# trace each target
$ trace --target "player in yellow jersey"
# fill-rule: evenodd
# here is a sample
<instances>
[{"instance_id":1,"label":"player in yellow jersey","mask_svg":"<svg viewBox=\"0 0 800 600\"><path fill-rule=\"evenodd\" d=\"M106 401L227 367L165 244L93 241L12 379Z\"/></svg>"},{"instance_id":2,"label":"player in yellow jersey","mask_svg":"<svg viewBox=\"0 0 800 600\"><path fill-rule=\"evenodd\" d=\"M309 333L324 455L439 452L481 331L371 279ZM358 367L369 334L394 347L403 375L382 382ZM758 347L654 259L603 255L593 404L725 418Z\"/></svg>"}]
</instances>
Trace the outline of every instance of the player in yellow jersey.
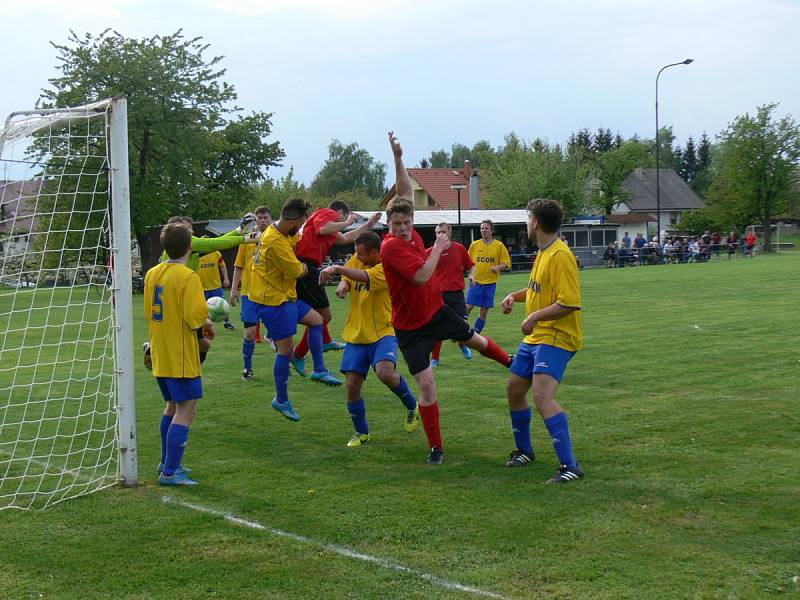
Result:
<instances>
[{"instance_id":1,"label":"player in yellow jersey","mask_svg":"<svg viewBox=\"0 0 800 600\"><path fill-rule=\"evenodd\" d=\"M162 416L160 425L162 445L161 462L158 467L159 483L163 485L197 485L196 481L189 478L190 471L180 464L188 438L189 428L196 413L197 402L202 396L201 368L198 349L198 331L213 340L215 333L213 325L208 318L208 311L199 277L186 264L191 254L191 233L181 224L169 224L162 230L160 241L169 258L148 271L145 278L144 309L148 323L151 347L152 370L167 406Z\"/></svg>"},{"instance_id":2,"label":"player in yellow jersey","mask_svg":"<svg viewBox=\"0 0 800 600\"><path fill-rule=\"evenodd\" d=\"M392 309L388 286L380 260L381 238L371 231L360 235L355 242L355 254L344 266L336 265L329 266L320 273L319 282L322 286L338 273L343 277L335 294L343 299L350 292L350 311L343 332L343 338L346 342L340 370L346 375L346 387L347 407L356 431L348 442L347 447L357 447L370 440L369 430L366 418L366 405L361 393L363 384L371 366L379 379L403 402L406 409L404 425L406 432L412 432L417 429L419 422L416 399L405 380L396 370L398 348L394 330L391 324Z\"/></svg>"},{"instance_id":3,"label":"player in yellow jersey","mask_svg":"<svg viewBox=\"0 0 800 600\"><path fill-rule=\"evenodd\" d=\"M582 478L584 473L574 456L566 414L554 399L567 364L575 353L583 347L580 285L577 265L569 247L556 235L563 221L563 209L556 200L533 200L528 206L528 236L537 243L540 249L532 268L528 286L505 297L502 304L504 314L510 313L515 302L525 302L525 316L520 328L525 336L511 367L511 373L507 386L507 394L516 447L505 465L511 467L528 466L534 459L530 430L531 410L527 394L532 386L535 405L547 428L561 466L547 483L568 483Z\"/></svg>"},{"instance_id":4,"label":"player in yellow jersey","mask_svg":"<svg viewBox=\"0 0 800 600\"><path fill-rule=\"evenodd\" d=\"M291 421L299 421L300 417L295 411L288 395L289 364L293 354L293 339L299 323L309 326L309 343L315 368L310 379L328 385L337 386L343 383L326 370L324 363L322 345L322 331L323 317L306 303L297 298L296 281L307 272L307 266L298 260L294 252L298 232L306 220L309 206L304 200L296 198L286 201L282 208L280 220L270 225L260 238L258 250L252 262L249 298L256 306L256 311L260 320L266 327L278 350L273 370L277 396L272 400L272 407Z\"/></svg>"},{"instance_id":5,"label":"player in yellow jersey","mask_svg":"<svg viewBox=\"0 0 800 600\"><path fill-rule=\"evenodd\" d=\"M254 353L259 320L254 303L248 298L253 258L258 249L257 244L246 244L240 245L236 256L230 296L231 305L235 307L241 298L241 319L244 327L243 334L242 351L244 367L242 373L242 379L248 380L253 377L252 358ZM263 233L272 222L272 216L267 206L259 206L255 211L256 225L259 232Z\"/></svg>"},{"instance_id":6,"label":"player in yellow jersey","mask_svg":"<svg viewBox=\"0 0 800 600\"><path fill-rule=\"evenodd\" d=\"M488 312L494 305L496 286L501 271L510 268L511 260L507 249L503 243L493 238L493 223L489 220L483 220L480 225L481 239L471 243L468 253L475 265L470 271L469 276L470 283L466 303L467 314L470 314L474 306L480 307L479 315L474 324L474 328L477 333L482 332L488 316Z\"/></svg>"},{"instance_id":7,"label":"player in yellow jersey","mask_svg":"<svg viewBox=\"0 0 800 600\"><path fill-rule=\"evenodd\" d=\"M199 261L198 274L200 278L206 300L212 297L219 297L224 299L224 293L223 288L231 287L227 271L227 266L222 255L219 251L214 251L199 257ZM223 324L226 329L233 330L234 326L230 321L229 317L226 317Z\"/></svg>"}]
</instances>

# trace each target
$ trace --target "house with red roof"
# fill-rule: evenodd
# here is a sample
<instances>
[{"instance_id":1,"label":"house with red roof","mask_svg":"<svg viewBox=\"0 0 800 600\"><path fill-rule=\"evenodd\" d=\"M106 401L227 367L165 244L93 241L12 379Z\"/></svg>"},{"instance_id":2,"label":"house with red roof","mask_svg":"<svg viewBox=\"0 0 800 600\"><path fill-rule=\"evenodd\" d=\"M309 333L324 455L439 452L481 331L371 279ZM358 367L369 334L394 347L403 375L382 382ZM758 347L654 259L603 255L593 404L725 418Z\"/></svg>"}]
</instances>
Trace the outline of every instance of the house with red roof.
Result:
<instances>
[{"instance_id":1,"label":"house with red roof","mask_svg":"<svg viewBox=\"0 0 800 600\"><path fill-rule=\"evenodd\" d=\"M444 168L407 168L413 187L413 201L415 210L457 210L459 206L459 191L451 187L454 185L465 185L460 191L460 210L481 209L485 207L479 196L478 181L478 171L473 169L469 161L465 161L462 169ZM388 202L397 195L394 184L387 192L380 206L385 207Z\"/></svg>"}]
</instances>

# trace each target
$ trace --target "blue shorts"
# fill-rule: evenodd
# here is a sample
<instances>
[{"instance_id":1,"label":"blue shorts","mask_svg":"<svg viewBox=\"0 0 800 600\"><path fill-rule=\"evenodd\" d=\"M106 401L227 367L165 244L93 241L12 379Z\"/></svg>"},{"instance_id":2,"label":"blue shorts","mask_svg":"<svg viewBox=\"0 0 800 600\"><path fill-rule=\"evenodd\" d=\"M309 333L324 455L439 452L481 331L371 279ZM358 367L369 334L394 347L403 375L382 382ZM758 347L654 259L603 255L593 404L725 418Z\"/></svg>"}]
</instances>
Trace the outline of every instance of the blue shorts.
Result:
<instances>
[{"instance_id":1,"label":"blue shorts","mask_svg":"<svg viewBox=\"0 0 800 600\"><path fill-rule=\"evenodd\" d=\"M544 344L530 344L522 342L519 347L510 369L512 373L520 377L531 380L534 374L546 374L561 382L566 366L575 353L555 346Z\"/></svg>"},{"instance_id":2,"label":"blue shorts","mask_svg":"<svg viewBox=\"0 0 800 600\"><path fill-rule=\"evenodd\" d=\"M469 287L466 304L486 308L492 308L494 305L494 300L496 287L496 283L488 284L475 283L477 285Z\"/></svg>"},{"instance_id":3,"label":"blue shorts","mask_svg":"<svg viewBox=\"0 0 800 600\"><path fill-rule=\"evenodd\" d=\"M398 348L396 337L388 335L371 344L353 344L348 342L344 350L340 369L342 373L353 372L363 375L366 379L370 366L374 369L377 363L381 361L389 361L396 365Z\"/></svg>"},{"instance_id":4,"label":"blue shorts","mask_svg":"<svg viewBox=\"0 0 800 600\"><path fill-rule=\"evenodd\" d=\"M207 300L212 297L220 297L224 298L224 293L222 287L210 290L205 290L204 293L205 299Z\"/></svg>"},{"instance_id":5,"label":"blue shorts","mask_svg":"<svg viewBox=\"0 0 800 600\"><path fill-rule=\"evenodd\" d=\"M240 310L240 317L245 327L249 327L256 326L259 321L259 316L254 302L250 301L246 295L242 295L240 299L241 303Z\"/></svg>"},{"instance_id":6,"label":"blue shorts","mask_svg":"<svg viewBox=\"0 0 800 600\"><path fill-rule=\"evenodd\" d=\"M271 306L254 303L259 318L264 324L268 331L268 337L276 341L291 337L296 334L298 322L313 308L302 300L288 301L278 306Z\"/></svg>"},{"instance_id":7,"label":"blue shorts","mask_svg":"<svg viewBox=\"0 0 800 600\"><path fill-rule=\"evenodd\" d=\"M188 400L197 400L202 398L202 385L201 376L191 378L155 377L161 391L164 401L169 401L179 403Z\"/></svg>"}]
</instances>

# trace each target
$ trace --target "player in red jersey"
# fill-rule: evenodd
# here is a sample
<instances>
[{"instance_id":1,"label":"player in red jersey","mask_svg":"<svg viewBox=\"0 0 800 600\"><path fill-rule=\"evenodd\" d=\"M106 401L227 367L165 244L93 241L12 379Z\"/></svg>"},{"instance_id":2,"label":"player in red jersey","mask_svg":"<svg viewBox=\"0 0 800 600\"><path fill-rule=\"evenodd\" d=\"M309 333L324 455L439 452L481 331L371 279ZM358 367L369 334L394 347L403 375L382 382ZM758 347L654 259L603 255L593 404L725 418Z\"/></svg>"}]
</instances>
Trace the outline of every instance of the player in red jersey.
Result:
<instances>
[{"instance_id":1,"label":"player in red jersey","mask_svg":"<svg viewBox=\"0 0 800 600\"><path fill-rule=\"evenodd\" d=\"M296 290L298 299L303 300L323 316L323 350L343 350L345 345L332 339L328 330L328 324L332 318L332 313L324 286L319 283L319 276L322 263L334 244L339 245L353 244L359 236L372 228L380 220L380 213L375 213L360 227L346 233L341 232L357 221L357 216L351 213L346 203L335 199L328 207L315 210L304 225L301 238L294 249L298 259L307 266L308 270L304 276L297 280ZM308 328L295 349L292 365L301 376L306 376L304 358L308 350Z\"/></svg>"},{"instance_id":2,"label":"player in red jersey","mask_svg":"<svg viewBox=\"0 0 800 600\"><path fill-rule=\"evenodd\" d=\"M393 133L389 131L389 139L393 154L396 172L396 197L388 203L386 211L389 233L382 244L381 258L392 301L392 320L399 346L408 366L418 385L420 414L429 444L430 451L427 460L429 464L441 465L444 457L434 374L429 365L430 353L437 341L451 339L461 342L506 367L510 366L511 359L507 353L490 339L477 334L464 319L444 303L435 269L449 241L444 235L439 235L429 253L425 249L421 238L413 227L413 187L402 159L402 148Z\"/></svg>"},{"instance_id":3,"label":"player in red jersey","mask_svg":"<svg viewBox=\"0 0 800 600\"><path fill-rule=\"evenodd\" d=\"M464 271L472 271L474 264L468 252L462 244L452 241L452 228L447 222L437 224L436 235L444 234L450 242L443 252L437 265L435 273L439 280L444 302L467 321L468 315L464 293ZM433 368L439 365L440 354L442 343L440 340L433 348L430 366ZM472 353L468 346L460 345L460 349L467 360L472 359Z\"/></svg>"}]
</instances>

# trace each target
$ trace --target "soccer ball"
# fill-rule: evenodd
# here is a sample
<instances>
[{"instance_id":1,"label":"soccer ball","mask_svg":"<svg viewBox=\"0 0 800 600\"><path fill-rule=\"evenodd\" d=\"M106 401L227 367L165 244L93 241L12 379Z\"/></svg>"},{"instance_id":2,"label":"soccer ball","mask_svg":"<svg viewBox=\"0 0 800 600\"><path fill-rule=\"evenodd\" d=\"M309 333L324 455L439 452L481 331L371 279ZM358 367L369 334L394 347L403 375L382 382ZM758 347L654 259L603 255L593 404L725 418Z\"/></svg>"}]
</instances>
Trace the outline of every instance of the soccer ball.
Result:
<instances>
[{"instance_id":1,"label":"soccer ball","mask_svg":"<svg viewBox=\"0 0 800 600\"><path fill-rule=\"evenodd\" d=\"M218 322L223 321L228 318L230 308L228 303L223 297L212 297L207 300L208 311L210 320L214 322Z\"/></svg>"}]
</instances>

